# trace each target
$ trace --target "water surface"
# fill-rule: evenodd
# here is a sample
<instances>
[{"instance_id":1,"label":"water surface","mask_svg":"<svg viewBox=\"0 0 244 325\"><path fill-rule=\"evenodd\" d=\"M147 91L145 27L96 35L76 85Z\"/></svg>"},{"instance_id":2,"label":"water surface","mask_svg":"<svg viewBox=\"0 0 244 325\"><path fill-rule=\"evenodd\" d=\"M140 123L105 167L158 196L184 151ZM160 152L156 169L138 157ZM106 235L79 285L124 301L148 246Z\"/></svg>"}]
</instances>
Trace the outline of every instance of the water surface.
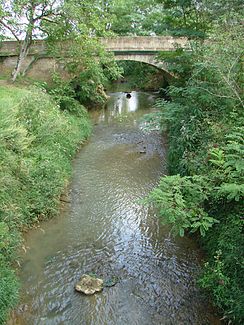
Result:
<instances>
[{"instance_id":1,"label":"water surface","mask_svg":"<svg viewBox=\"0 0 244 325\"><path fill-rule=\"evenodd\" d=\"M84 146L73 163L73 173L66 205L59 217L42 224L41 228L29 232L26 239L27 252L24 256L21 271L22 294L21 303L10 323L30 325L34 324L111 325L184 325L219 324L207 302L195 285L201 262L200 253L191 239L172 238L168 228L160 225L153 209L144 206L139 203L157 183L160 177L166 173L165 162L165 143L158 132L145 133L141 128L140 119L145 113L149 112L155 98L153 94L132 92L132 97L128 100L123 92L111 93L106 109L92 112L94 124L94 133L88 144ZM92 296L85 296L74 291L74 285L83 273L94 273L105 279L115 277L119 280L116 285Z\"/></svg>"}]
</instances>

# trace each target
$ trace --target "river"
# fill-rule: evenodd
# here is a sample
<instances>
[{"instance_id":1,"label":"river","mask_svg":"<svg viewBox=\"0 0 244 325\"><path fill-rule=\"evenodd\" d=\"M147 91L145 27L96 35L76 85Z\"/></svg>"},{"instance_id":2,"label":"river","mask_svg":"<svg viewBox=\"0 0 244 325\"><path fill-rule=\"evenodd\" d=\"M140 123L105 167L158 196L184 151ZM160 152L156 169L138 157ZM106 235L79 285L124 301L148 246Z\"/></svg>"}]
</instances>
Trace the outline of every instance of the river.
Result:
<instances>
[{"instance_id":1,"label":"river","mask_svg":"<svg viewBox=\"0 0 244 325\"><path fill-rule=\"evenodd\" d=\"M201 254L194 242L188 238L171 237L169 228L161 225L152 207L143 206L140 202L158 182L160 177L166 173L165 153L166 149L165 142L156 130L150 133L143 131L141 117L150 111L156 95L139 92L132 92L132 96L129 100L123 92L111 93L106 108L90 113L95 127L89 142L81 149L73 163L73 174L65 203L60 216L42 224L40 228L31 230L26 236L27 251L24 255L20 272L22 286L21 303L15 312L9 324L20 325L52 325L56 324L83 325L196 325L219 324L208 302L196 285L196 280L201 264ZM86 296L74 291L74 285L83 273L93 273L105 279L116 278L118 282L112 287L106 287L103 291L92 296Z\"/></svg>"}]
</instances>

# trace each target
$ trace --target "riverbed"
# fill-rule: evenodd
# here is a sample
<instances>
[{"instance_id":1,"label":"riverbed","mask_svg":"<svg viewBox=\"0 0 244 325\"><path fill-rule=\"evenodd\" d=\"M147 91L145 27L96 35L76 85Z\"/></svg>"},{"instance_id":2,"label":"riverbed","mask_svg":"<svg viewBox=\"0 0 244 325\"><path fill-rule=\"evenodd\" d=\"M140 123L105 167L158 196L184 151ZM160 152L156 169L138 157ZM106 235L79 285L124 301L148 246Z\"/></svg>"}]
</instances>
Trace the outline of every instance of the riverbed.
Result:
<instances>
[{"instance_id":1,"label":"riverbed","mask_svg":"<svg viewBox=\"0 0 244 325\"><path fill-rule=\"evenodd\" d=\"M188 238L173 237L169 228L161 225L154 209L144 205L140 202L158 182L160 177L166 174L166 148L165 141L158 131L144 131L142 117L151 111L156 95L142 92L131 92L131 98L127 98L124 92L109 93L110 97L106 106L102 109L91 112L94 128L90 141L81 149L73 163L73 174L67 195L60 216L42 224L38 229L31 230L26 237L26 252L23 257L20 276L22 286L21 303L14 314L9 324L30 325L34 324L100 325L197 325L219 324L208 301L195 283L201 268L202 256L194 241ZM76 292L73 287L83 273L90 273L104 279L116 279L116 284L92 296L86 296Z\"/></svg>"}]
</instances>

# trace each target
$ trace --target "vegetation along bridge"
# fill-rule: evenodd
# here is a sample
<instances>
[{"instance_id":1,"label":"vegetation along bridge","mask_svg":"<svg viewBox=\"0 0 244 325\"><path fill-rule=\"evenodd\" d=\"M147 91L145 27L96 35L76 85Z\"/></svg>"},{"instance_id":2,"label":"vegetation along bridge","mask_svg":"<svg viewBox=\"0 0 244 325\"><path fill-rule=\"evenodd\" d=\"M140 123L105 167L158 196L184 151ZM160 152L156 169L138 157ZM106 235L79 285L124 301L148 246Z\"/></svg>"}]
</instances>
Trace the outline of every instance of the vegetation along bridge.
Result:
<instances>
[{"instance_id":1,"label":"vegetation along bridge","mask_svg":"<svg viewBox=\"0 0 244 325\"><path fill-rule=\"evenodd\" d=\"M113 52L116 60L125 60L143 62L154 66L163 70L168 71L165 62L158 62L156 59L157 54L162 51L166 52L175 50L176 46L184 47L186 44L186 39L182 38L175 38L168 36L149 36L143 37L139 36L131 37L123 37L101 38L101 42L109 52ZM51 76L52 72L57 71L65 77L66 73L62 64L58 63L54 57L50 54L48 52L44 41L40 40L33 41L33 43L22 67L22 72L26 74L28 77L35 78L39 80L47 81ZM0 75L10 75L16 63L18 52L18 43L15 41L5 41L0 44Z\"/></svg>"}]
</instances>

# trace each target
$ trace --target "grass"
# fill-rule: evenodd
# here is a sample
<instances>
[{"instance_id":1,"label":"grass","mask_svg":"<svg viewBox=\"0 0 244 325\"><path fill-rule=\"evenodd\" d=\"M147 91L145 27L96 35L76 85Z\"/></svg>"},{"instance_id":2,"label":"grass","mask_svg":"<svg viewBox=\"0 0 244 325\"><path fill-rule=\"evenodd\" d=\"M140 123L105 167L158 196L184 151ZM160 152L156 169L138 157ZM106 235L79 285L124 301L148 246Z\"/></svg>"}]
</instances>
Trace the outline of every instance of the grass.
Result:
<instances>
[{"instance_id":1,"label":"grass","mask_svg":"<svg viewBox=\"0 0 244 325\"><path fill-rule=\"evenodd\" d=\"M50 218L57 214L59 207L59 197L68 181L71 174L71 160L76 151L89 135L91 128L87 113L81 105L79 115L72 114L66 111L61 111L59 107L49 95L41 90L36 88L27 89L4 85L0 86L0 180L1 184L0 191L0 324L4 324L8 316L9 310L15 306L18 300L18 280L14 271L14 267L18 258L16 252L20 246L22 239L21 233L24 227L29 227L40 220Z\"/></svg>"}]
</instances>

